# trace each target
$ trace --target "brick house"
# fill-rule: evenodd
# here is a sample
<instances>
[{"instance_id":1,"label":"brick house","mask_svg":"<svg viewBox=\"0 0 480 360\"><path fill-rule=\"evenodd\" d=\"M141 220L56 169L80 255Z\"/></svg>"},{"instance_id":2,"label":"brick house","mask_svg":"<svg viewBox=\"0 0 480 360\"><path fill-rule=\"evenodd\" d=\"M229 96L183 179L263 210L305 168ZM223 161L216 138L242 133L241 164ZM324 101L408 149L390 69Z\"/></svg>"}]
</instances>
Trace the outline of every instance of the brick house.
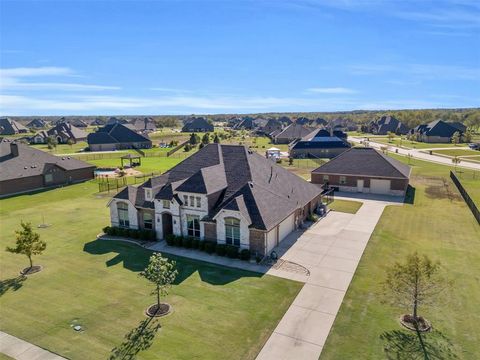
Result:
<instances>
[{"instance_id":1,"label":"brick house","mask_svg":"<svg viewBox=\"0 0 480 360\"><path fill-rule=\"evenodd\" d=\"M364 148L356 147L348 150L316 169L312 171L311 178L312 183L319 184L324 184L342 191L369 193L404 196L408 187L411 168L400 162L383 154L383 153L372 148Z\"/></svg>"},{"instance_id":2,"label":"brick house","mask_svg":"<svg viewBox=\"0 0 480 360\"><path fill-rule=\"evenodd\" d=\"M127 126L119 123L113 123L100 128L96 132L88 134L87 139L90 151L111 151L123 149L146 149L152 147L152 142L147 135L145 135L138 133Z\"/></svg>"},{"instance_id":3,"label":"brick house","mask_svg":"<svg viewBox=\"0 0 480 360\"><path fill-rule=\"evenodd\" d=\"M203 240L210 240L247 249L263 255L267 254L290 233L301 225L308 215L316 210L321 200L321 189L286 170L243 146L231 145L209 144L164 174L153 178L138 187L130 186L115 195L109 203L112 226L155 230L157 239L163 239L170 234L189 236Z\"/></svg>"}]
</instances>

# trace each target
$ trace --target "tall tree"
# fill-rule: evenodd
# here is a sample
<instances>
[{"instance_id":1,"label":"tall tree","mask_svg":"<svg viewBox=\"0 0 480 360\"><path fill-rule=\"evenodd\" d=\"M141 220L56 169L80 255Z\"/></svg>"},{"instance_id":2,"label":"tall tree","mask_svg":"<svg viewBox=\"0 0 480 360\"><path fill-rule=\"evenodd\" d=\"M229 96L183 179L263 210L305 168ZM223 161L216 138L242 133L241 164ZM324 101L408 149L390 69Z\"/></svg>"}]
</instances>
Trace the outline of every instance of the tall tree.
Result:
<instances>
[{"instance_id":1,"label":"tall tree","mask_svg":"<svg viewBox=\"0 0 480 360\"><path fill-rule=\"evenodd\" d=\"M220 139L218 135L219 134L215 134L215 136L213 142L218 144L219 142L220 144Z\"/></svg>"},{"instance_id":2,"label":"tall tree","mask_svg":"<svg viewBox=\"0 0 480 360\"><path fill-rule=\"evenodd\" d=\"M190 137L190 141L189 141L191 145L196 145L198 143L197 139L197 135L194 133L192 133Z\"/></svg>"},{"instance_id":3,"label":"tall tree","mask_svg":"<svg viewBox=\"0 0 480 360\"><path fill-rule=\"evenodd\" d=\"M21 220L21 229L15 231L16 243L16 247L7 247L6 250L12 253L25 255L28 257L30 264L30 268L33 268L32 256L41 254L46 248L46 242L42 241L39 234L33 231L31 223L25 223Z\"/></svg>"},{"instance_id":4,"label":"tall tree","mask_svg":"<svg viewBox=\"0 0 480 360\"><path fill-rule=\"evenodd\" d=\"M209 133L205 133L202 138L202 143L205 145L209 143L210 142L210 138Z\"/></svg>"},{"instance_id":5,"label":"tall tree","mask_svg":"<svg viewBox=\"0 0 480 360\"><path fill-rule=\"evenodd\" d=\"M149 281L154 284L155 288L152 292L152 294L156 294L157 302L157 309L161 308L160 307L160 296L166 296L168 292L178 273L176 269L176 265L175 261L170 261L166 258L162 257L161 253L155 253L149 258L149 263L145 269L140 275L147 279Z\"/></svg>"},{"instance_id":6,"label":"tall tree","mask_svg":"<svg viewBox=\"0 0 480 360\"><path fill-rule=\"evenodd\" d=\"M47 137L47 141L46 139L48 149L51 149L49 150L56 148L56 147L58 143L57 139L53 136L51 136Z\"/></svg>"},{"instance_id":7,"label":"tall tree","mask_svg":"<svg viewBox=\"0 0 480 360\"><path fill-rule=\"evenodd\" d=\"M457 145L460 141L461 137L459 132L455 132L452 136L451 141L454 145Z\"/></svg>"}]
</instances>

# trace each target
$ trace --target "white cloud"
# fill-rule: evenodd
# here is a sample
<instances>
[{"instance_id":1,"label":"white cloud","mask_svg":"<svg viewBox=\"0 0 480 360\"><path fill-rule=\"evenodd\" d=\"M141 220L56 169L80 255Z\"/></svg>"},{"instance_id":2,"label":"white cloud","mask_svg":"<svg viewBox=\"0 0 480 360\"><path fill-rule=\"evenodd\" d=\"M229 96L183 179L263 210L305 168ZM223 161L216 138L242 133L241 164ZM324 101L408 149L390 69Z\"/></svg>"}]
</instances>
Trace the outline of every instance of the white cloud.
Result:
<instances>
[{"instance_id":1,"label":"white cloud","mask_svg":"<svg viewBox=\"0 0 480 360\"><path fill-rule=\"evenodd\" d=\"M313 88L310 88L305 91L313 93L330 94L352 94L357 92L355 90L343 87L317 87Z\"/></svg>"},{"instance_id":2,"label":"white cloud","mask_svg":"<svg viewBox=\"0 0 480 360\"><path fill-rule=\"evenodd\" d=\"M0 79L5 78L14 78L38 76L49 76L72 75L73 71L69 68L65 67L19 67L17 68L6 68L0 69Z\"/></svg>"}]
</instances>

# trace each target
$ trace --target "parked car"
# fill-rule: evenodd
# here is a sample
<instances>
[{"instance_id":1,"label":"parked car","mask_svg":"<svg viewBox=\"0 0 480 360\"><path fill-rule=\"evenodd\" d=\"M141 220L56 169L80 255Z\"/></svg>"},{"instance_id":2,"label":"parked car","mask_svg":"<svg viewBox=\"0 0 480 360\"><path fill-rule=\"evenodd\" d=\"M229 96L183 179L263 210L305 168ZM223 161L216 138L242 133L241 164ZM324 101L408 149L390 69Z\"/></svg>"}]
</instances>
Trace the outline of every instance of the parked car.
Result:
<instances>
[{"instance_id":1,"label":"parked car","mask_svg":"<svg viewBox=\"0 0 480 360\"><path fill-rule=\"evenodd\" d=\"M480 143L471 143L467 145L470 147L469 148L473 150L480 150Z\"/></svg>"}]
</instances>

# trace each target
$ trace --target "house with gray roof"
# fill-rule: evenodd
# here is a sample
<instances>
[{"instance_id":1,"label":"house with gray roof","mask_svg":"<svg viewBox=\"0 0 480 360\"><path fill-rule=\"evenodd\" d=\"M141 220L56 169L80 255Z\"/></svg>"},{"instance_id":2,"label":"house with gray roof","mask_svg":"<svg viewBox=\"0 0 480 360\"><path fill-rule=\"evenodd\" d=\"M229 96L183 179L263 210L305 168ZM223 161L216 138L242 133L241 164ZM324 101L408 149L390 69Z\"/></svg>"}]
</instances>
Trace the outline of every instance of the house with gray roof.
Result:
<instances>
[{"instance_id":1,"label":"house with gray roof","mask_svg":"<svg viewBox=\"0 0 480 360\"><path fill-rule=\"evenodd\" d=\"M463 124L455 123L449 123L442 120L436 120L426 124L422 124L414 128L410 132L415 138L418 142L435 143L451 143L453 134L454 135L457 131L461 137L467 129Z\"/></svg>"},{"instance_id":2,"label":"house with gray roof","mask_svg":"<svg viewBox=\"0 0 480 360\"><path fill-rule=\"evenodd\" d=\"M292 142L289 146L289 155L293 158L333 158L352 147L347 140L347 135L343 132L338 130L314 129L313 131L299 140Z\"/></svg>"},{"instance_id":3,"label":"house with gray roof","mask_svg":"<svg viewBox=\"0 0 480 360\"><path fill-rule=\"evenodd\" d=\"M153 118L147 117L143 117L145 118L140 118L132 120L130 123L137 132L138 132L146 133L156 131L157 129L155 122Z\"/></svg>"},{"instance_id":4,"label":"house with gray roof","mask_svg":"<svg viewBox=\"0 0 480 360\"><path fill-rule=\"evenodd\" d=\"M48 124L47 123L47 122L41 119L37 118L32 120L26 125L28 128L39 129L46 128Z\"/></svg>"},{"instance_id":5,"label":"house with gray roof","mask_svg":"<svg viewBox=\"0 0 480 360\"><path fill-rule=\"evenodd\" d=\"M269 160L243 146L233 145L209 144L164 174L153 178L138 187L129 186L114 196L109 205L112 226L129 228L155 230L158 241L171 234L191 237L236 246L263 255L267 254L290 233L301 225L306 218L317 209L321 200L321 188L308 182Z\"/></svg>"},{"instance_id":6,"label":"house with gray roof","mask_svg":"<svg viewBox=\"0 0 480 360\"><path fill-rule=\"evenodd\" d=\"M49 137L55 138L59 144L67 144L69 140L74 141L72 142L76 143L80 141L85 141L87 137L87 132L81 129L76 127L70 123L66 122L57 123L53 128L44 131L40 131L30 138L30 142L34 144L46 143Z\"/></svg>"},{"instance_id":7,"label":"house with gray roof","mask_svg":"<svg viewBox=\"0 0 480 360\"><path fill-rule=\"evenodd\" d=\"M214 128L213 124L209 123L206 118L202 117L193 117L186 120L182 129L182 132L188 132L192 133L199 132L213 132Z\"/></svg>"},{"instance_id":8,"label":"house with gray roof","mask_svg":"<svg viewBox=\"0 0 480 360\"><path fill-rule=\"evenodd\" d=\"M111 151L125 149L146 149L152 147L152 141L145 135L138 133L127 126L119 123L114 123L98 129L96 132L88 134L87 140L90 151Z\"/></svg>"},{"instance_id":9,"label":"house with gray roof","mask_svg":"<svg viewBox=\"0 0 480 360\"><path fill-rule=\"evenodd\" d=\"M278 130L270 135L274 143L281 144L288 144L293 141L298 140L302 138L311 133L316 129L295 123L292 124L288 126L281 130Z\"/></svg>"},{"instance_id":10,"label":"house with gray roof","mask_svg":"<svg viewBox=\"0 0 480 360\"><path fill-rule=\"evenodd\" d=\"M406 135L409 131L408 127L404 125L404 124L394 117L389 115L385 115L380 118L376 120L370 122L367 127L363 129L370 133L378 135L386 135L391 132L398 135Z\"/></svg>"},{"instance_id":11,"label":"house with gray roof","mask_svg":"<svg viewBox=\"0 0 480 360\"><path fill-rule=\"evenodd\" d=\"M312 171L311 178L312 183L317 184L322 184L326 187L342 191L379 194L400 196L404 196L407 190L411 171L410 167L397 160L390 157L375 149L366 147L354 147L344 152L318 168Z\"/></svg>"},{"instance_id":12,"label":"house with gray roof","mask_svg":"<svg viewBox=\"0 0 480 360\"><path fill-rule=\"evenodd\" d=\"M95 166L68 156L56 156L21 143L17 141L11 141L4 138L0 143L0 197L42 189L57 186L62 186L92 179Z\"/></svg>"},{"instance_id":13,"label":"house with gray roof","mask_svg":"<svg viewBox=\"0 0 480 360\"><path fill-rule=\"evenodd\" d=\"M5 118L0 118L0 135L12 135L24 133L28 133L29 129L18 122L10 118L4 117Z\"/></svg>"}]
</instances>

